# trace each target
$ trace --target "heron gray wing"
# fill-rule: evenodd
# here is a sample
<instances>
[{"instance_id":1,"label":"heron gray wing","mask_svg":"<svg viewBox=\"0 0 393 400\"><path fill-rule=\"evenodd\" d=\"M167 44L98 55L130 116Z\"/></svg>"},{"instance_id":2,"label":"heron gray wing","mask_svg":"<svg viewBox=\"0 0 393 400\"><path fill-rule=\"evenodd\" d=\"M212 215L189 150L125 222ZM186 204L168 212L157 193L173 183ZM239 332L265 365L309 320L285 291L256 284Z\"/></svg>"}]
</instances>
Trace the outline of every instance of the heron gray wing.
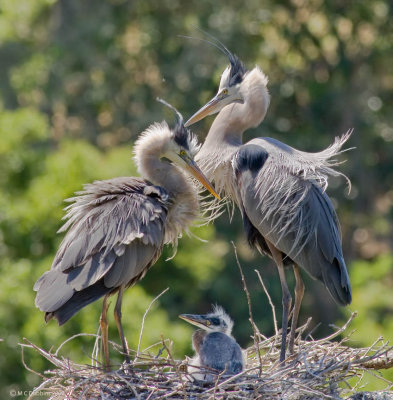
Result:
<instances>
[{"instance_id":1,"label":"heron gray wing","mask_svg":"<svg viewBox=\"0 0 393 400\"><path fill-rule=\"evenodd\" d=\"M121 285L129 285L141 278L147 269L154 263L161 253L164 237L164 224L167 214L168 196L163 189L137 178L117 178L112 180L96 182L85 186L85 190L72 199L73 203L67 209L67 221L61 231L67 230L67 234L62 242L52 265L52 269L44 274L33 287L37 291L36 304L43 311L52 312L69 300L75 292L82 292L104 278L103 284L98 284L102 289L107 288L108 292ZM101 295L106 294L101 290Z\"/></svg>"},{"instance_id":2,"label":"heron gray wing","mask_svg":"<svg viewBox=\"0 0 393 400\"><path fill-rule=\"evenodd\" d=\"M303 268L314 278L321 280L328 288L334 299L341 304L348 304L351 300L351 294L348 275L342 253L340 232L337 218L330 200L324 191L322 184L327 178L317 165L305 160L302 169L295 150L277 141L258 138L239 148L234 165L238 188L238 200L246 220L265 238L275 245L288 258Z\"/></svg>"},{"instance_id":3,"label":"heron gray wing","mask_svg":"<svg viewBox=\"0 0 393 400\"><path fill-rule=\"evenodd\" d=\"M76 197L68 199L74 203L67 207L66 222L59 232L68 231L55 257L52 267L64 271L82 264L94 254L105 249L101 255L105 256L113 249L119 256L124 250L123 245L129 244L137 238L142 239L143 243L157 244L162 239L162 229L163 221L166 217L168 196L164 190L146 182L141 179L125 177L112 179L107 181L99 181L86 185L83 192L78 192Z\"/></svg>"},{"instance_id":4,"label":"heron gray wing","mask_svg":"<svg viewBox=\"0 0 393 400\"><path fill-rule=\"evenodd\" d=\"M67 275L57 270L51 270L45 272L37 281L34 286L34 290L38 292L36 298L36 304L40 309L48 312L52 312L60 307L72 297L75 291L72 287L67 284Z\"/></svg>"},{"instance_id":5,"label":"heron gray wing","mask_svg":"<svg viewBox=\"0 0 393 400\"><path fill-rule=\"evenodd\" d=\"M240 372L243 368L243 358L240 346L238 344L234 339L221 332L213 332L205 336L202 346L201 346L199 354L202 365L211 368L221 371L225 369L227 374L234 374Z\"/></svg>"},{"instance_id":6,"label":"heron gray wing","mask_svg":"<svg viewBox=\"0 0 393 400\"><path fill-rule=\"evenodd\" d=\"M236 374L237 374L243 371L244 367L244 362L243 353L241 347L235 341L236 345L233 346L233 350L231 366L231 373Z\"/></svg>"},{"instance_id":7,"label":"heron gray wing","mask_svg":"<svg viewBox=\"0 0 393 400\"><path fill-rule=\"evenodd\" d=\"M104 277L104 282L107 287L117 287L121 285L125 285L130 286L137 281L143 278L148 269L154 264L161 252L162 246L158 247L150 244L143 244L140 240L136 240L128 245L123 256L122 257L118 257L112 267Z\"/></svg>"}]
</instances>

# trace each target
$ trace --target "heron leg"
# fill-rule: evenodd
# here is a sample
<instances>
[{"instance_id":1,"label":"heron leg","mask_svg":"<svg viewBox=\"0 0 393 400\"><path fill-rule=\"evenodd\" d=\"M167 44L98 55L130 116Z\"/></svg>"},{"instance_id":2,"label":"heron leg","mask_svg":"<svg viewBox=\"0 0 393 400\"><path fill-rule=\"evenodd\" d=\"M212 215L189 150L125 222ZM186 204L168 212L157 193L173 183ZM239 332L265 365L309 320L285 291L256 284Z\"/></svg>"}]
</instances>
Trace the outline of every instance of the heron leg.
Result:
<instances>
[{"instance_id":1,"label":"heron leg","mask_svg":"<svg viewBox=\"0 0 393 400\"><path fill-rule=\"evenodd\" d=\"M100 325L102 337L102 341L104 353L104 362L105 370L108 371L110 370L109 350L108 339L108 326L107 313L109 305L108 302L108 295L104 297L102 310L100 320Z\"/></svg>"},{"instance_id":2,"label":"heron leg","mask_svg":"<svg viewBox=\"0 0 393 400\"><path fill-rule=\"evenodd\" d=\"M295 290L295 302L293 310L292 320L291 325L291 329L288 348L291 355L294 351L294 343L296 334L296 330L298 321L298 317L304 293L305 287L301 276L299 267L295 264L293 265L296 283Z\"/></svg>"},{"instance_id":3,"label":"heron leg","mask_svg":"<svg viewBox=\"0 0 393 400\"><path fill-rule=\"evenodd\" d=\"M288 321L289 311L291 308L292 299L287 283L285 275L284 267L283 263L282 254L272 243L265 238L267 244L271 252L273 258L277 266L279 274L282 291L282 303L283 307L282 316L282 336L281 343L280 362L283 362L285 359L286 348L286 344L288 325Z\"/></svg>"},{"instance_id":4,"label":"heron leg","mask_svg":"<svg viewBox=\"0 0 393 400\"><path fill-rule=\"evenodd\" d=\"M120 338L122 343L123 351L127 363L130 363L129 352L129 350L126 338L125 338L121 321L122 314L121 311L122 300L123 294L125 287L122 285L119 290L119 291L116 303L114 310L114 316L115 320L118 330Z\"/></svg>"}]
</instances>

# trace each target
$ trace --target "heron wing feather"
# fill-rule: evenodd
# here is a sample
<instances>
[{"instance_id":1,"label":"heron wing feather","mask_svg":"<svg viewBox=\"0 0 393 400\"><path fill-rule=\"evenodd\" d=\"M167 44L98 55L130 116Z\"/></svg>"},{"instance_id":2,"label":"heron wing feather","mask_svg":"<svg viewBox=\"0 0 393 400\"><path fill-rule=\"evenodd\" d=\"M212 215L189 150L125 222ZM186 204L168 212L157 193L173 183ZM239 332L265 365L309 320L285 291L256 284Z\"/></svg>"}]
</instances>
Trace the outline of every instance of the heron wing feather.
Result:
<instances>
[{"instance_id":1,"label":"heron wing feather","mask_svg":"<svg viewBox=\"0 0 393 400\"><path fill-rule=\"evenodd\" d=\"M335 300L346 305L351 299L348 275L342 253L340 231L337 217L332 204L329 198L324 191L329 175L333 175L330 170L335 171L320 157L320 163L316 163L317 156L300 157L297 151L286 145L272 139L259 138L251 141L254 146L260 146L262 151L269 153L262 167L257 170L249 168L237 169L235 163L235 171L238 183L239 197L241 208L249 220L262 236L271 242L291 260L295 262L304 269L314 278L321 280L328 288Z\"/></svg>"},{"instance_id":2,"label":"heron wing feather","mask_svg":"<svg viewBox=\"0 0 393 400\"><path fill-rule=\"evenodd\" d=\"M233 374L239 372L239 363L241 366L241 371L243 366L243 356L239 345L234 339L221 332L214 332L209 334L205 337L199 353L201 365L221 371L225 369L227 374Z\"/></svg>"},{"instance_id":3,"label":"heron wing feather","mask_svg":"<svg viewBox=\"0 0 393 400\"><path fill-rule=\"evenodd\" d=\"M167 214L168 196L164 190L138 178L117 178L107 181L96 182L85 186L85 190L72 199L73 203L67 207L67 221L61 231L67 231L54 260L51 270L43 274L33 287L37 291L36 304L41 310L49 312L56 310L70 299L75 292L84 291L104 278L104 285L109 289L122 285L128 285L141 278L144 270L150 267L156 260L161 252L164 238L164 224Z\"/></svg>"},{"instance_id":4,"label":"heron wing feather","mask_svg":"<svg viewBox=\"0 0 393 400\"><path fill-rule=\"evenodd\" d=\"M127 245L124 255L117 258L112 267L104 277L104 284L108 287L117 287L123 285L131 285L137 280L141 279L151 265L152 266L161 252L161 247L158 248L150 244L143 244L139 239Z\"/></svg>"},{"instance_id":5,"label":"heron wing feather","mask_svg":"<svg viewBox=\"0 0 393 400\"><path fill-rule=\"evenodd\" d=\"M73 204L67 208L66 223L67 234L62 242L51 267L66 272L71 268L75 268L86 263L93 255L100 252L104 259L111 251L115 251L118 256L124 252L125 245L142 238L144 243L160 246L163 236L163 226L167 213L167 203L158 196L145 195L144 190L147 185L153 186L140 179L134 178L117 178L107 181L99 181L85 186L85 191L73 198Z\"/></svg>"},{"instance_id":6,"label":"heron wing feather","mask_svg":"<svg viewBox=\"0 0 393 400\"><path fill-rule=\"evenodd\" d=\"M36 306L43 311L51 312L57 309L71 298L74 293L74 289L67 284L67 275L57 270L51 270L44 273L34 286L34 290L38 291L35 301Z\"/></svg>"}]
</instances>

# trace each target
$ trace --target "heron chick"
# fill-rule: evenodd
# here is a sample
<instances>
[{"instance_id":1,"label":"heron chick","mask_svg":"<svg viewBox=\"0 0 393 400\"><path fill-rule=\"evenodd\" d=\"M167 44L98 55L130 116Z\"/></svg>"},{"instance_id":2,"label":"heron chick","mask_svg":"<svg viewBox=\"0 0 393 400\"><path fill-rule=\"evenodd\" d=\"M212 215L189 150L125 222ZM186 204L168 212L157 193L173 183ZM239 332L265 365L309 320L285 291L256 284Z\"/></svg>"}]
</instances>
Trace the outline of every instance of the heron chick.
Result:
<instances>
[{"instance_id":1,"label":"heron chick","mask_svg":"<svg viewBox=\"0 0 393 400\"><path fill-rule=\"evenodd\" d=\"M67 207L66 222L58 232L67 232L58 250L50 270L44 273L37 281L33 289L37 292L35 303L38 308L45 312L45 321L55 318L61 326L81 309L104 296L102 312L100 320L105 363L107 370L109 366L108 329L107 315L108 296L118 293L114 314L126 360L129 361L127 344L121 322L121 304L124 290L142 279L161 254L164 244L175 244L183 230L187 230L190 225L199 214L198 188L184 171L186 171L201 182L213 195L218 196L193 160L193 156L198 148L195 138L184 126L182 117L178 114L178 123L172 131L166 122L152 124L138 139L134 146L135 159L138 169L143 178L135 177L120 177L104 181L98 181L85 185L84 189L69 200L72 204Z\"/></svg>"},{"instance_id":2,"label":"heron chick","mask_svg":"<svg viewBox=\"0 0 393 400\"><path fill-rule=\"evenodd\" d=\"M225 375L234 375L240 373L244 367L243 353L239 345L231 334L233 326L233 321L221 306L215 306L212 312L205 315L187 314L183 314L178 317L192 324L201 328L194 332L192 339L193 348L196 353L195 357L191 360L191 367L189 370L196 379L208 381L213 381L213 375L205 372L203 368L208 368L216 370Z\"/></svg>"}]
</instances>

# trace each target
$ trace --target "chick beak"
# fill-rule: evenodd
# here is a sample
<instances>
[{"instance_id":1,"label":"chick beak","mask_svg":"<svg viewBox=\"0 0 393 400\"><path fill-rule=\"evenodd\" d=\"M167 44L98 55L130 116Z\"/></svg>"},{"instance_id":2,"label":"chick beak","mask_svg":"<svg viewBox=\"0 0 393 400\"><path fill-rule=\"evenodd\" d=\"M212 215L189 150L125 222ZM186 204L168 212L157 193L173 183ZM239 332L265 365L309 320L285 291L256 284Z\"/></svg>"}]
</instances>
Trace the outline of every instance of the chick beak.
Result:
<instances>
[{"instance_id":1,"label":"chick beak","mask_svg":"<svg viewBox=\"0 0 393 400\"><path fill-rule=\"evenodd\" d=\"M188 314L183 314L179 315L179 319L180 318L187 322L191 324L202 328L210 325L210 323L209 319L205 318L207 317L202 315Z\"/></svg>"}]
</instances>

